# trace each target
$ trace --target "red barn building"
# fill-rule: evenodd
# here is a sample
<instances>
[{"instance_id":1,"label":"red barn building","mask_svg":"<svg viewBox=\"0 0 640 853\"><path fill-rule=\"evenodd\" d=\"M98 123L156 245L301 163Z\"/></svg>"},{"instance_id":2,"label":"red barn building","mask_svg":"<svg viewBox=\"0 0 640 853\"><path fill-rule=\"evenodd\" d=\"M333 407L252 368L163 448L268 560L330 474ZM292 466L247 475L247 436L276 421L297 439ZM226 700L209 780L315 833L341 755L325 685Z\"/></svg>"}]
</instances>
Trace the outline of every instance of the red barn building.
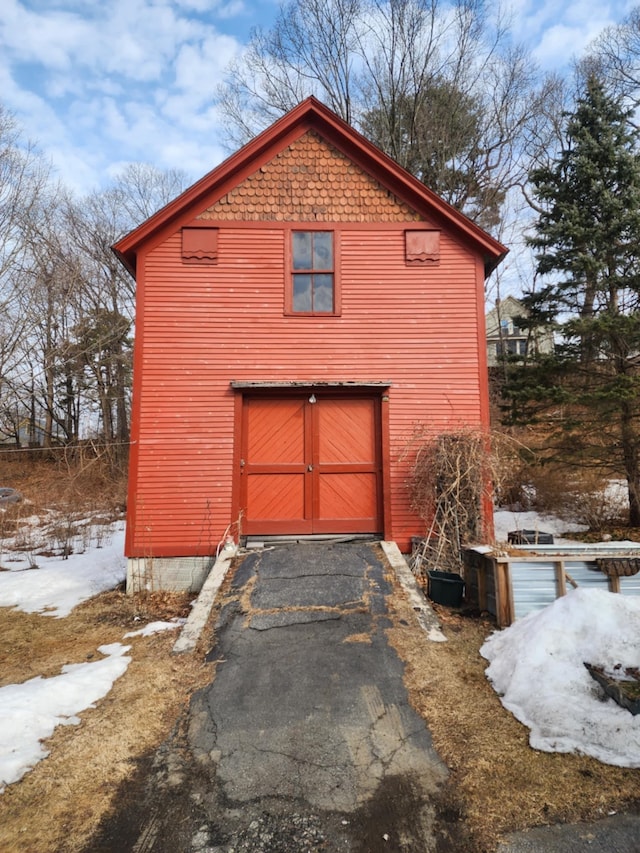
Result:
<instances>
[{"instance_id":1,"label":"red barn building","mask_svg":"<svg viewBox=\"0 0 640 853\"><path fill-rule=\"evenodd\" d=\"M487 426L489 412L484 315L484 281L506 252L504 247L405 171L318 101L310 97L114 246L138 284L127 540L130 585L200 588L219 543L229 536L377 533L408 551L411 538L425 531L412 511L406 485L410 462L407 448L417 423L437 432L468 426Z\"/></svg>"}]
</instances>

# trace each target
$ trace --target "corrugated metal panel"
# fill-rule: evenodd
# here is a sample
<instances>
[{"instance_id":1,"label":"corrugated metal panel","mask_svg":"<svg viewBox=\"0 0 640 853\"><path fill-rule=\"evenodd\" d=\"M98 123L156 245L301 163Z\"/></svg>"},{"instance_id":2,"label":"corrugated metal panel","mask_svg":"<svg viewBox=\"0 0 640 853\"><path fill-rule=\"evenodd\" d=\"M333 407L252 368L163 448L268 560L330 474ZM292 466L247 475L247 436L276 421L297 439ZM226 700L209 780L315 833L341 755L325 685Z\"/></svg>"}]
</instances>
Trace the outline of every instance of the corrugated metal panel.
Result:
<instances>
[{"instance_id":1,"label":"corrugated metal panel","mask_svg":"<svg viewBox=\"0 0 640 853\"><path fill-rule=\"evenodd\" d=\"M520 618L530 612L537 611L552 603L558 596L556 577L558 561L549 559L521 560L512 558L509 562L512 583L515 617ZM597 569L594 561L561 559L564 570L580 588L609 590L608 577ZM635 590L632 584L625 590L625 594L640 594L640 580ZM568 579L565 581L567 592L574 587ZM624 577L621 581L632 580Z\"/></svg>"},{"instance_id":2,"label":"corrugated metal panel","mask_svg":"<svg viewBox=\"0 0 640 853\"><path fill-rule=\"evenodd\" d=\"M620 590L621 594L631 596L640 596L640 573L635 575L620 578Z\"/></svg>"},{"instance_id":3,"label":"corrugated metal panel","mask_svg":"<svg viewBox=\"0 0 640 853\"><path fill-rule=\"evenodd\" d=\"M562 592L562 584L559 580L560 572L564 570L564 588L569 593L573 588L572 580L580 588L610 590L609 577L597 568L595 553L599 557L607 550L618 555L631 555L638 549L634 543L590 543L583 545L560 545L563 554L551 554L544 556L539 552L559 550L553 546L520 547L514 550L527 551L520 556L501 557L498 563L506 567L506 584L511 587L511 597L514 607L513 614L509 608L503 609L504 624L542 609L552 603ZM471 548L465 554L465 572L481 574L485 585L488 611L498 616L495 587L496 558L489 549ZM619 578L621 593L625 595L640 595L640 574ZM469 587L473 602L479 603L479 584L475 578Z\"/></svg>"},{"instance_id":4,"label":"corrugated metal panel","mask_svg":"<svg viewBox=\"0 0 640 853\"><path fill-rule=\"evenodd\" d=\"M411 456L405 453L416 423L427 423L434 431L482 422L483 395L479 366L477 269L474 257L445 233L442 238L440 266L424 269L404 265L404 224L394 230L343 226L341 241L342 315L334 318L284 316L285 246L287 230L277 227L250 229L229 222L220 224L217 266L182 265L179 233L149 253L145 269L144 301L139 322L135 400L139 462L132 464L132 490L136 502L130 516L128 555L143 556L160 548L164 556L197 553L205 541L217 542L230 522L234 420L234 398L230 380L391 381L389 411L393 536L406 548L412 535L422 534L422 524L410 511L406 485Z\"/></svg>"},{"instance_id":5,"label":"corrugated metal panel","mask_svg":"<svg viewBox=\"0 0 640 853\"><path fill-rule=\"evenodd\" d=\"M556 579L554 563L519 561L510 561L510 567L515 615L516 619L521 618L531 612L540 610L552 603L556 597Z\"/></svg>"},{"instance_id":6,"label":"corrugated metal panel","mask_svg":"<svg viewBox=\"0 0 640 853\"><path fill-rule=\"evenodd\" d=\"M640 544L628 541L612 542L576 543L541 545L519 545L509 546L516 550L521 550L533 555L544 555L577 556L583 554L598 553L599 556L614 555L635 556L640 555Z\"/></svg>"},{"instance_id":7,"label":"corrugated metal panel","mask_svg":"<svg viewBox=\"0 0 640 853\"><path fill-rule=\"evenodd\" d=\"M578 585L580 587L599 589L606 591L609 589L607 576L598 570L594 562L564 560L564 564L565 570ZM571 584L567 580L566 585L567 590L571 589Z\"/></svg>"}]
</instances>

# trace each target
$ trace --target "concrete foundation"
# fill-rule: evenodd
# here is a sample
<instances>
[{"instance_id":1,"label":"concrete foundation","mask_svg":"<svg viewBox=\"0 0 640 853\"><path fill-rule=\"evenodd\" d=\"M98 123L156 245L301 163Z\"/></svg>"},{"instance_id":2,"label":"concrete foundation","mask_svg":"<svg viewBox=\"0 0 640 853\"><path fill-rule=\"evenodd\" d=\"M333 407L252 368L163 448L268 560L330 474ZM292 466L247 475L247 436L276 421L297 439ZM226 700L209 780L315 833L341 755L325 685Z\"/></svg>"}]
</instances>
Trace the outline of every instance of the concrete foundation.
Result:
<instances>
[{"instance_id":1,"label":"concrete foundation","mask_svg":"<svg viewBox=\"0 0 640 853\"><path fill-rule=\"evenodd\" d=\"M127 562L127 576L126 589L128 594L143 591L162 590L200 592L215 560L214 556L195 557L129 558Z\"/></svg>"}]
</instances>

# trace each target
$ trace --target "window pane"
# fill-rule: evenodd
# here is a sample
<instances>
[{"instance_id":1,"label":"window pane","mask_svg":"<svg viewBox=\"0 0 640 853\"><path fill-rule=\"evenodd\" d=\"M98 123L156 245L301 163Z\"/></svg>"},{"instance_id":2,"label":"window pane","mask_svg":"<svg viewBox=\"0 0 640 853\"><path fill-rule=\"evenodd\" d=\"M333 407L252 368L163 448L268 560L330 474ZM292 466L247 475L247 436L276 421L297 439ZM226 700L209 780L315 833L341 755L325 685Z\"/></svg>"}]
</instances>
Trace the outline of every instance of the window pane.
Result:
<instances>
[{"instance_id":1,"label":"window pane","mask_svg":"<svg viewBox=\"0 0 640 853\"><path fill-rule=\"evenodd\" d=\"M316 232L314 235L313 269L320 270L333 270L333 259L332 232Z\"/></svg>"},{"instance_id":2,"label":"window pane","mask_svg":"<svg viewBox=\"0 0 640 853\"><path fill-rule=\"evenodd\" d=\"M312 236L311 232L293 232L292 238L293 269L298 270L308 270L312 269Z\"/></svg>"},{"instance_id":3,"label":"window pane","mask_svg":"<svg viewBox=\"0 0 640 853\"><path fill-rule=\"evenodd\" d=\"M311 287L311 275L293 275L293 285L294 289L293 298L293 311L308 312L312 311Z\"/></svg>"},{"instance_id":4,"label":"window pane","mask_svg":"<svg viewBox=\"0 0 640 853\"><path fill-rule=\"evenodd\" d=\"M334 311L333 288L333 283L334 277L330 274L316 274L314 278L313 309L316 312L328 312L330 313Z\"/></svg>"}]
</instances>

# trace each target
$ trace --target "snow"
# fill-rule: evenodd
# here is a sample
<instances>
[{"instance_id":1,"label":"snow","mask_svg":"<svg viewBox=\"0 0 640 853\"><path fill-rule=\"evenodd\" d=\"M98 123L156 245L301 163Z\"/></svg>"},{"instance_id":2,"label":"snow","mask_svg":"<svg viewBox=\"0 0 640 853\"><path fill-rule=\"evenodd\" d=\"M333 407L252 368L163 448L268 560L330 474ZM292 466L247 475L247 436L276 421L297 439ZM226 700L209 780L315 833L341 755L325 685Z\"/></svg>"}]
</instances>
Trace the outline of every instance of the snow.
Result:
<instances>
[{"instance_id":1,"label":"snow","mask_svg":"<svg viewBox=\"0 0 640 853\"><path fill-rule=\"evenodd\" d=\"M481 649L481 653L490 663L485 673L507 709L530 730L529 744L540 751L585 754L607 764L628 767L640 767L640 715L635 716L609 699L584 666L585 662L601 666L613 674L615 667L640 667L640 599L596 589L577 588L542 609L524 616L509 627L490 636ZM532 511L514 512L502 509L494 513L495 540L506 543L510 531L532 530L554 534L554 544L566 544L572 541L563 537L567 527L567 521ZM575 532L586 528L572 522L571 527Z\"/></svg>"},{"instance_id":2,"label":"snow","mask_svg":"<svg viewBox=\"0 0 640 853\"><path fill-rule=\"evenodd\" d=\"M513 531L530 530L554 534L554 543L561 544L571 541L562 537L567 528L567 522L560 519L555 516L542 514L534 511L516 512L502 509L494 512L494 530L496 542L508 542L508 533ZM571 527L575 532L584 531L588 529L585 525L572 523Z\"/></svg>"},{"instance_id":3,"label":"snow","mask_svg":"<svg viewBox=\"0 0 640 853\"><path fill-rule=\"evenodd\" d=\"M4 791L6 785L16 782L38 762L49 754L40 741L50 737L57 725L79 724L79 712L91 707L108 693L114 681L125 672L131 659L124 654L130 647L116 643L99 647L98 651L106 657L102 661L65 665L60 675L49 678L35 677L21 684L13 684L0 688L0 794Z\"/></svg>"},{"instance_id":4,"label":"snow","mask_svg":"<svg viewBox=\"0 0 640 853\"><path fill-rule=\"evenodd\" d=\"M40 742L51 736L57 725L79 724L78 715L107 695L113 684L126 670L132 658L125 654L131 647L117 643L98 647L98 651L105 656L102 660L65 665L59 675L50 678L36 677L20 684L11 684L0 688L0 793L9 785L19 780L49 753ZM93 547L83 545L79 540L72 543L78 549L84 547L84 553L73 553L66 558L35 556L38 568L29 568L33 563L34 557L3 559L3 567L11 566L11 570L0 571L0 606L62 618L68 615L77 604L119 584L125 579L126 563L123 553L123 523L117 523L94 539ZM140 629L145 637L151 632L147 628Z\"/></svg>"},{"instance_id":5,"label":"snow","mask_svg":"<svg viewBox=\"0 0 640 853\"><path fill-rule=\"evenodd\" d=\"M0 606L11 607L27 612L37 612L49 616L63 617L68 615L76 605L102 592L117 587L126 578L126 562L123 555L124 545L124 529L121 523L110 537L110 541L102 547L87 548L83 553L72 553L66 558L36 556L37 568L29 568L26 560L9 563L5 560L5 566L11 566L10 571L0 571Z\"/></svg>"},{"instance_id":6,"label":"snow","mask_svg":"<svg viewBox=\"0 0 640 853\"><path fill-rule=\"evenodd\" d=\"M485 673L501 698L502 705L530 730L529 744L540 751L585 754L607 764L627 767L640 767L640 715L634 716L605 695L585 667L585 662L601 666L612 675L616 667L640 667L640 600L602 590L578 588L569 592L542 610L525 616L507 628L490 636L481 649L481 653L490 663Z\"/></svg>"},{"instance_id":7,"label":"snow","mask_svg":"<svg viewBox=\"0 0 640 853\"><path fill-rule=\"evenodd\" d=\"M171 622L162 621L158 621L150 623L138 630L125 633L124 639L138 636L146 637L161 632L178 628L186 623L186 619L174 618Z\"/></svg>"}]
</instances>

